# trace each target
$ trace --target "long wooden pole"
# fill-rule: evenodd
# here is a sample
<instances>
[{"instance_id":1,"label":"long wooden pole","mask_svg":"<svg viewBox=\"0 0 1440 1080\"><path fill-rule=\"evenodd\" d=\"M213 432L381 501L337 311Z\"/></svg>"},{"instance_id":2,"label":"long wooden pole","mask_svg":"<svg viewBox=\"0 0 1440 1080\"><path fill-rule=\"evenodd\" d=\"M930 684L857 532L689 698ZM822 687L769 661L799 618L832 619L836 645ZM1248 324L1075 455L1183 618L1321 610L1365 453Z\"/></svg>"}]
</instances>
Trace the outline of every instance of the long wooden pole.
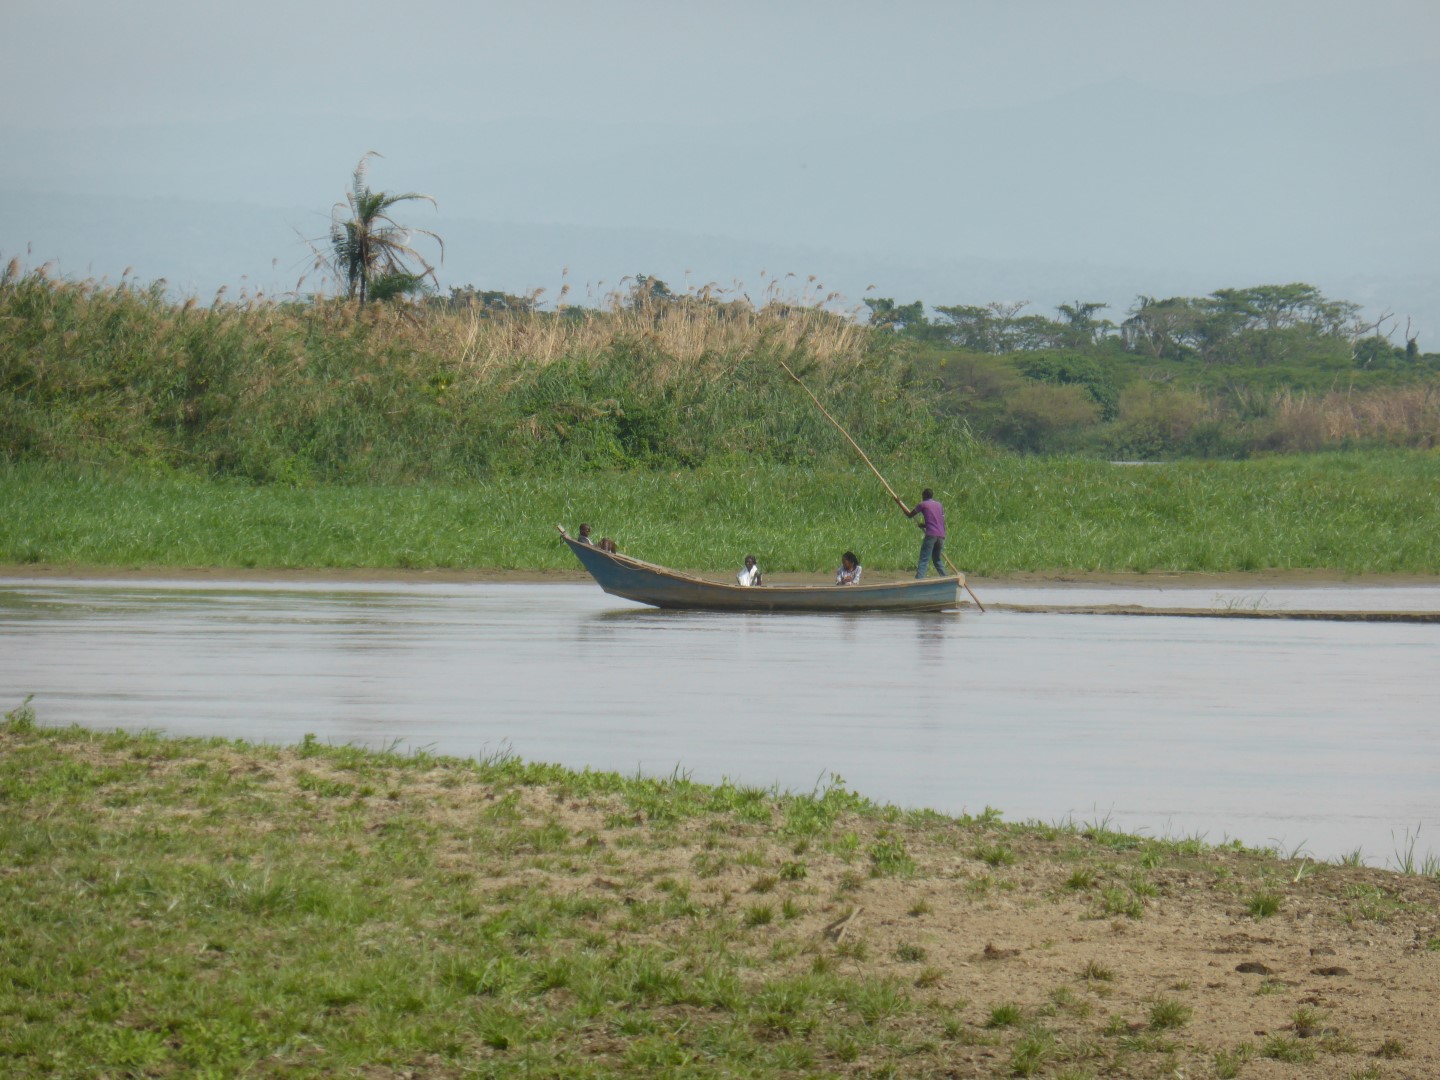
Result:
<instances>
[{"instance_id":1,"label":"long wooden pole","mask_svg":"<svg viewBox=\"0 0 1440 1080\"><path fill-rule=\"evenodd\" d=\"M797 383L826 418L855 450L885 488L891 497L908 516L910 512L903 502L859 445L838 421L828 412L820 401L783 361L779 360L780 365L790 378ZM986 610L970 588L966 579L946 554L942 553L943 559L982 612Z\"/></svg>"}]
</instances>

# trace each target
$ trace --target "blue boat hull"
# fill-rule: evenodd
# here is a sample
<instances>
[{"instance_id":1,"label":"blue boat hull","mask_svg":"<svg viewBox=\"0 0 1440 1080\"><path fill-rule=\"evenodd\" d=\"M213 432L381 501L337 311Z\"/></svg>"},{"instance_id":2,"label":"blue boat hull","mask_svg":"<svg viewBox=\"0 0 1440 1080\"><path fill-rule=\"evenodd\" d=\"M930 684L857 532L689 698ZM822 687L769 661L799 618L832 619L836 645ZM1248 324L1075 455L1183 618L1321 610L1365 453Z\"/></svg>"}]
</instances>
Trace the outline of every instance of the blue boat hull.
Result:
<instances>
[{"instance_id":1,"label":"blue boat hull","mask_svg":"<svg viewBox=\"0 0 1440 1080\"><path fill-rule=\"evenodd\" d=\"M846 586L801 586L789 585L748 587L705 580L578 542L562 532L561 536L605 593L664 609L727 611L856 612L865 611L932 611L957 608L963 577L953 576L887 583Z\"/></svg>"}]
</instances>

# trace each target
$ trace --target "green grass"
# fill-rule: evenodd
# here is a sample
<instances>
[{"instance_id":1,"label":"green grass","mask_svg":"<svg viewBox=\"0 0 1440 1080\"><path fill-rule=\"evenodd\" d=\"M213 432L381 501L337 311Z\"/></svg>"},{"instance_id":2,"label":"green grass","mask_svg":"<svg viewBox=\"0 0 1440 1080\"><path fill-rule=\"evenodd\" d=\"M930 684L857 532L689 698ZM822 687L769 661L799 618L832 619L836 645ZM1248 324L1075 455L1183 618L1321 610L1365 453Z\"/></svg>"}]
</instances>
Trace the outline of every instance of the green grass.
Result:
<instances>
[{"instance_id":1,"label":"green grass","mask_svg":"<svg viewBox=\"0 0 1440 1080\"><path fill-rule=\"evenodd\" d=\"M1145 909L1143 899L1131 891L1115 887L1103 889L1098 902L1097 917L1105 917L1113 915L1122 915L1135 920L1143 918Z\"/></svg>"},{"instance_id":2,"label":"green grass","mask_svg":"<svg viewBox=\"0 0 1440 1080\"><path fill-rule=\"evenodd\" d=\"M1090 960L1081 974L1082 979L1092 982L1111 982L1114 978L1113 970L1097 961Z\"/></svg>"},{"instance_id":3,"label":"green grass","mask_svg":"<svg viewBox=\"0 0 1440 1080\"><path fill-rule=\"evenodd\" d=\"M1315 1048L1298 1039L1279 1035L1270 1035L1260 1047L1261 1056L1278 1061L1293 1064L1301 1064L1313 1061L1316 1056Z\"/></svg>"},{"instance_id":4,"label":"green grass","mask_svg":"<svg viewBox=\"0 0 1440 1080\"><path fill-rule=\"evenodd\" d=\"M915 869L915 863L908 853L902 836L882 834L870 847L869 852L872 876L911 875Z\"/></svg>"},{"instance_id":5,"label":"green grass","mask_svg":"<svg viewBox=\"0 0 1440 1080\"><path fill-rule=\"evenodd\" d=\"M757 927L772 924L774 917L774 907L770 904L755 904L745 910L743 921L747 927Z\"/></svg>"},{"instance_id":6,"label":"green grass","mask_svg":"<svg viewBox=\"0 0 1440 1080\"><path fill-rule=\"evenodd\" d=\"M1326 1027L1327 1015L1321 1010L1308 1006L1301 1006L1292 1012L1291 1021L1293 1028L1298 1036L1302 1038L1308 1038L1315 1035L1323 1035L1330 1034Z\"/></svg>"},{"instance_id":7,"label":"green grass","mask_svg":"<svg viewBox=\"0 0 1440 1080\"><path fill-rule=\"evenodd\" d=\"M1213 1059L1213 1069L1217 1080L1234 1080L1241 1075L1242 1067L1253 1057L1254 1049L1251 1044L1245 1043L1233 1050L1220 1050L1215 1053Z\"/></svg>"},{"instance_id":8,"label":"green grass","mask_svg":"<svg viewBox=\"0 0 1440 1080\"><path fill-rule=\"evenodd\" d=\"M1158 1031L1182 1027L1189 1022L1193 1014L1193 1010L1175 999L1163 999L1156 1002L1150 1009L1148 1020L1150 1029Z\"/></svg>"},{"instance_id":9,"label":"green grass","mask_svg":"<svg viewBox=\"0 0 1440 1080\"><path fill-rule=\"evenodd\" d=\"M475 763L324 747L311 740L289 750L233 743L39 728L26 705L0 725L0 1069L6 1075L344 1075L363 1072L487 1075L670 1075L682 1062L719 1056L729 1075L779 1075L811 1067L826 1043L870 1055L898 1032L931 1022L898 982L877 975L826 969L799 976L784 962L796 948L751 949L746 942L777 919L768 901L733 910L692 899L687 883L665 876L651 889L591 834L525 809L525 790L539 782L558 795L670 810L663 819L743 821L744 788L700 788L682 777L648 780L530 765L502 756ZM826 805L806 816L879 813L879 808L834 789L797 799ZM665 852L669 829L629 824L650 851ZM623 887L582 892L579 885L606 874L625 878Z\"/></svg>"},{"instance_id":10,"label":"green grass","mask_svg":"<svg viewBox=\"0 0 1440 1080\"><path fill-rule=\"evenodd\" d=\"M1281 894L1269 889L1262 889L1253 894L1247 902L1247 910L1256 920L1276 915L1281 908L1284 899Z\"/></svg>"},{"instance_id":11,"label":"green grass","mask_svg":"<svg viewBox=\"0 0 1440 1080\"><path fill-rule=\"evenodd\" d=\"M1002 843L980 845L973 853L975 858L995 868L1013 865L1017 859L1013 850Z\"/></svg>"},{"instance_id":12,"label":"green grass","mask_svg":"<svg viewBox=\"0 0 1440 1080\"><path fill-rule=\"evenodd\" d=\"M1018 1077L1027 1077L1040 1075L1050 1061L1054 1058L1056 1053L1054 1036L1049 1032L1042 1029L1036 1029L1025 1034L1016 1044L1012 1051L1010 1062L1011 1075Z\"/></svg>"},{"instance_id":13,"label":"green grass","mask_svg":"<svg viewBox=\"0 0 1440 1080\"><path fill-rule=\"evenodd\" d=\"M986 1021L986 1026L992 1028L1000 1028L1012 1026L1020 1023L1024 1017L1023 1009L1016 1003L1002 1003L992 1008Z\"/></svg>"},{"instance_id":14,"label":"green grass","mask_svg":"<svg viewBox=\"0 0 1440 1080\"><path fill-rule=\"evenodd\" d=\"M311 736L292 748L40 726L27 702L0 722L0 1074L11 1076L393 1075L638 1077L917 1076L1152 1076L1213 1058L1216 1075L1234 1075L1248 1053L1173 1042L1191 1020L1191 1006L1133 987L1126 968L1075 962L1072 986L1005 984L1024 967L995 967L993 1008L972 1008L956 995L964 975L948 933L958 858L1000 834L1037 881L1015 885L1017 910L1052 899L1080 837L985 816L953 818L873 804L834 779L809 794L692 781L680 771L657 777L570 770L502 755L472 761L326 745ZM1294 1039L1275 1035L1259 1053L1283 1061L1359 1053L1316 1009L1293 1009ZM1152 840L1125 853L1093 840L1086 856L1107 879L1137 881ZM1251 881L1274 871L1272 856L1226 847L1195 855L1177 841L1171 856L1246 863ZM854 915L850 932L834 937L821 929ZM1379 1052L1405 1057L1406 1047L1390 1038ZM1428 928L1431 909L1412 912Z\"/></svg>"},{"instance_id":15,"label":"green grass","mask_svg":"<svg viewBox=\"0 0 1440 1080\"><path fill-rule=\"evenodd\" d=\"M1376 1051L1376 1056L1386 1060L1401 1059L1405 1058L1408 1052L1403 1042L1395 1037L1388 1037L1383 1039Z\"/></svg>"},{"instance_id":16,"label":"green grass","mask_svg":"<svg viewBox=\"0 0 1440 1080\"><path fill-rule=\"evenodd\" d=\"M1348 917L1351 922L1358 920L1384 924L1389 921L1402 906L1387 890L1372 884L1356 884L1346 887L1345 896L1348 902Z\"/></svg>"},{"instance_id":17,"label":"green grass","mask_svg":"<svg viewBox=\"0 0 1440 1080\"><path fill-rule=\"evenodd\" d=\"M854 549L871 571L902 571L913 565L918 535L873 479L838 453L824 469L738 460L696 470L505 474L463 485L297 486L200 479L172 472L119 472L49 465L0 465L0 563L160 567L576 569L552 527L587 522L631 554L667 565L727 574L752 552L766 571L829 574L845 549ZM1334 454L1222 463L1178 463L1141 470L1082 460L976 455L964 465L933 471L909 457L883 462L892 484L912 498L926 484L946 503L951 536L946 553L967 572L992 575L1023 571L1251 571L1271 568L1390 573L1433 573L1440 569L1440 452Z\"/></svg>"}]
</instances>

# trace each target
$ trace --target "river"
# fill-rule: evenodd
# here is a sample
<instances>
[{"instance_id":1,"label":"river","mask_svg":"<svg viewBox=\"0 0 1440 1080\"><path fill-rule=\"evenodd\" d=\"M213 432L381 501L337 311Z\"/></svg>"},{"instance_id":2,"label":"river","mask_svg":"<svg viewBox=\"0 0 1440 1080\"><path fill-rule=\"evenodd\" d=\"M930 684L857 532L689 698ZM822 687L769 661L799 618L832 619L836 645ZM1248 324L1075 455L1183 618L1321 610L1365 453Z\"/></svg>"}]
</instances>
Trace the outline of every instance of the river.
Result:
<instances>
[{"instance_id":1,"label":"river","mask_svg":"<svg viewBox=\"0 0 1440 1080\"><path fill-rule=\"evenodd\" d=\"M466 756L508 751L530 760L742 783L807 791L833 776L876 800L961 814L996 806L1010 820L1098 822L1155 836L1233 839L1332 860L1359 849L1372 865L1393 865L1408 847L1418 860L1440 849L1440 631L1438 625L989 612L900 616L724 615L656 612L607 597L589 584L380 584L30 580L0 579L0 708L33 694L39 722L291 743L304 737ZM1142 589L1055 586L991 588L986 602L1440 611L1440 588Z\"/></svg>"}]
</instances>

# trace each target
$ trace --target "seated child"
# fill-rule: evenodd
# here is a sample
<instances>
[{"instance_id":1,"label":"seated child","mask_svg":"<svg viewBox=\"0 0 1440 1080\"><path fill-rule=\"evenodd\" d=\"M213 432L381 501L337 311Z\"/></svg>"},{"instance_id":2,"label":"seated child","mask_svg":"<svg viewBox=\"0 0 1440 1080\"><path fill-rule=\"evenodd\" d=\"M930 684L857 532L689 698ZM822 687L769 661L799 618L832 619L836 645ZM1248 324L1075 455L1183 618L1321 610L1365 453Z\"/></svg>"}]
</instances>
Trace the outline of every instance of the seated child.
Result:
<instances>
[{"instance_id":1,"label":"seated child","mask_svg":"<svg viewBox=\"0 0 1440 1080\"><path fill-rule=\"evenodd\" d=\"M758 586L762 584L762 576L755 557L748 554L745 559L745 564L743 569L737 573L738 583L742 586Z\"/></svg>"}]
</instances>

